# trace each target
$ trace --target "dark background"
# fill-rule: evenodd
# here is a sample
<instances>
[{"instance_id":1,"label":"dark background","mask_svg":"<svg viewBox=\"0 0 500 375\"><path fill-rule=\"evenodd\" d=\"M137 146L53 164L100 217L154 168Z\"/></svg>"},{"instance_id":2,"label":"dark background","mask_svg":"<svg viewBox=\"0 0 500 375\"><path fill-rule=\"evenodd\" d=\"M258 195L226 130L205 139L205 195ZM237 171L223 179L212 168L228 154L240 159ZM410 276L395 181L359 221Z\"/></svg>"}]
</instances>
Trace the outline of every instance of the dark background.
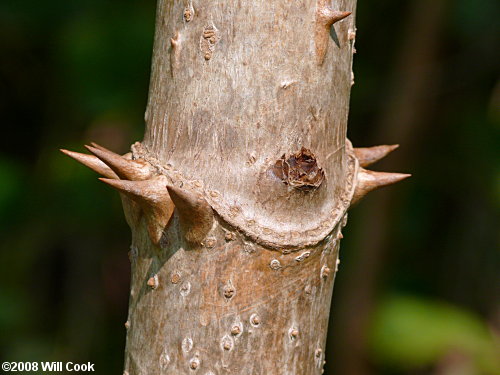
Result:
<instances>
[{"instance_id":1,"label":"dark background","mask_svg":"<svg viewBox=\"0 0 500 375\"><path fill-rule=\"evenodd\" d=\"M413 173L412 179L372 194L351 211L342 246L340 271L336 280L328 342L325 374L347 375L406 374L462 375L499 374L500 304L499 210L500 172L499 164L500 86L498 82L500 54L500 3L496 0L389 0L360 2L358 7L355 70L356 82L352 92L349 138L358 146L399 143L402 147L373 169ZM129 280L128 249L130 238L117 193L97 182L95 174L56 151L61 147L82 151L84 142L95 141L119 152L126 152L131 143L142 138L154 27L155 1L128 0L41 0L0 1L0 109L2 128L0 159L0 361L92 361L99 374L120 374L122 369Z\"/></svg>"}]
</instances>

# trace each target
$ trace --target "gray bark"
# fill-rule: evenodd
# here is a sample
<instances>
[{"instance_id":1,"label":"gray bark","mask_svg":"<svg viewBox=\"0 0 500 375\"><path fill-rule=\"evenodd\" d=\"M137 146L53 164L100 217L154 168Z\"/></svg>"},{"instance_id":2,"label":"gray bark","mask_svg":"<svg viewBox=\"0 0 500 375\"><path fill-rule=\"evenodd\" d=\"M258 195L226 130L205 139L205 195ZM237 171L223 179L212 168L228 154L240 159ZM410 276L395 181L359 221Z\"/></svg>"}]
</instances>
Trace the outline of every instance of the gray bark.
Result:
<instances>
[{"instance_id":1,"label":"gray bark","mask_svg":"<svg viewBox=\"0 0 500 375\"><path fill-rule=\"evenodd\" d=\"M346 139L346 131L355 33L353 0L251 1L227 2L213 1L159 1L158 5L149 100L145 117L146 127L144 142L133 144L130 155L119 156L95 144L87 147L95 156L63 151L107 178L101 179L121 192L128 223L132 230L131 262L132 275L125 363L126 374L190 374L309 375L322 373L328 317L342 228L350 205L371 190L400 180L408 175L373 172L361 168L382 157L396 147L382 146L371 149L353 149Z\"/></svg>"}]
</instances>

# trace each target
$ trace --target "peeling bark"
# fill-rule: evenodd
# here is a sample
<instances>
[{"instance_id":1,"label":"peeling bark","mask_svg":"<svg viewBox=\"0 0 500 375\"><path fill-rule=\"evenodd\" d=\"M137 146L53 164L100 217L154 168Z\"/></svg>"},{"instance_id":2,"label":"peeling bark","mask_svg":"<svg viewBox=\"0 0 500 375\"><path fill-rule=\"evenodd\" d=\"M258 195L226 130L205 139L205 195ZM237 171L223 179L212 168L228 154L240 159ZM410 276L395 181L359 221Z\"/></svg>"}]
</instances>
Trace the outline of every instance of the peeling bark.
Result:
<instances>
[{"instance_id":1,"label":"peeling bark","mask_svg":"<svg viewBox=\"0 0 500 375\"><path fill-rule=\"evenodd\" d=\"M133 144L130 155L123 157L95 144L87 147L95 157L62 151L108 178L102 180L122 193L125 214L132 231L131 261L132 273L125 365L125 373L133 375L146 374L279 374L309 375L322 373L330 301L338 259L339 244L350 204L372 189L394 182L403 175L370 172L362 168L370 153L363 160L346 139L346 131L354 37L354 0L339 1L334 6L325 0L283 1L222 2L158 1L155 43L144 141ZM379 152L369 160L375 161L384 156Z\"/></svg>"}]
</instances>

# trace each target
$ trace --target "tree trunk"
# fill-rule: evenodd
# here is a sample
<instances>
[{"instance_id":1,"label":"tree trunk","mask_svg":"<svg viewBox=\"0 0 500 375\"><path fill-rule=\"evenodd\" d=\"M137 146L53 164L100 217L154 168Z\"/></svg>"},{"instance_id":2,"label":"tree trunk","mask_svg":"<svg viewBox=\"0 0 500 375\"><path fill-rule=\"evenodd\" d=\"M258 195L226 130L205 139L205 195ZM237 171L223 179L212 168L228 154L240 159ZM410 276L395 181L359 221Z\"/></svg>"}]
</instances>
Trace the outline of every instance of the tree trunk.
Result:
<instances>
[{"instance_id":1,"label":"tree trunk","mask_svg":"<svg viewBox=\"0 0 500 375\"><path fill-rule=\"evenodd\" d=\"M353 149L345 139L354 47L354 0L331 2L325 0L222 2L210 0L192 2L159 0L158 5L152 71L144 141L133 145L130 153L122 157L95 144L87 147L95 156L63 151L105 176L102 180L121 192L126 217L133 234L130 254L132 273L125 365L125 374L143 374L277 374L309 375L322 373L328 316L342 230L350 204L374 188L398 181L408 175L366 171L363 167L389 153L395 147L383 146L370 149Z\"/></svg>"}]
</instances>

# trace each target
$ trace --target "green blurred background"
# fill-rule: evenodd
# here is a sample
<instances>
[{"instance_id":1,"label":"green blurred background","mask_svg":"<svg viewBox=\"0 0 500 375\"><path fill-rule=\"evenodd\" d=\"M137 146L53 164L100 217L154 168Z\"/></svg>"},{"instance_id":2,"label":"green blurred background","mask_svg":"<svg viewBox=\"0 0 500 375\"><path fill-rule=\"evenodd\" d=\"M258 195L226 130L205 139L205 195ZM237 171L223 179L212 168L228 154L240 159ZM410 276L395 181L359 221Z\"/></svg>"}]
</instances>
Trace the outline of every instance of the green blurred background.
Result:
<instances>
[{"instance_id":1,"label":"green blurred background","mask_svg":"<svg viewBox=\"0 0 500 375\"><path fill-rule=\"evenodd\" d=\"M400 142L401 148L373 169L413 173L412 179L370 195L351 211L342 246L340 271L336 281L328 341L325 375L423 374L444 375L500 374L500 279L499 234L500 172L499 161L500 95L499 75L500 49L500 3L496 0L362 0L358 6L355 70L356 80L352 93L349 138L358 146ZM122 370L129 279L128 248L131 236L124 220L118 195L96 180L96 175L56 151L61 147L82 151L84 142L95 141L123 154L132 142L141 139L148 87L155 14L155 1L113 0L0 1L0 109L3 133L0 160L0 361L92 361L99 374L119 374Z\"/></svg>"}]
</instances>

